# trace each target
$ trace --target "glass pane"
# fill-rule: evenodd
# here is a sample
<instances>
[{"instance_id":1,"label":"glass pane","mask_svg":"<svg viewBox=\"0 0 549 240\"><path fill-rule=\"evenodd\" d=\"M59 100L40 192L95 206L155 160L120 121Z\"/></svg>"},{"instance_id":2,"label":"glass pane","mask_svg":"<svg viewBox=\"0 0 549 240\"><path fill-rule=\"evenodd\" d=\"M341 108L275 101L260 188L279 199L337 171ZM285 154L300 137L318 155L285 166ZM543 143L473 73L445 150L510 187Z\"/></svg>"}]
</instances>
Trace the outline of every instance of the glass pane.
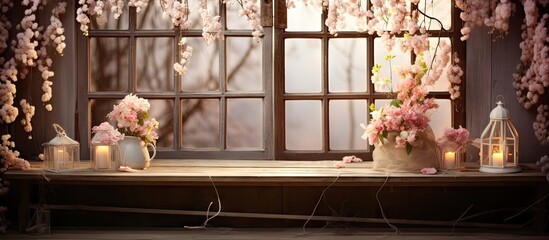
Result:
<instances>
[{"instance_id":1,"label":"glass pane","mask_svg":"<svg viewBox=\"0 0 549 240\"><path fill-rule=\"evenodd\" d=\"M136 69L137 91L142 92L174 91L174 86L173 80L174 74L173 68L174 58L174 38L136 38Z\"/></svg>"},{"instance_id":2,"label":"glass pane","mask_svg":"<svg viewBox=\"0 0 549 240\"><path fill-rule=\"evenodd\" d=\"M181 103L182 129L181 137L182 139L182 148L189 149L205 149L212 148L219 149L219 138L220 134L219 119L220 116L219 111L219 99L183 99Z\"/></svg>"},{"instance_id":3,"label":"glass pane","mask_svg":"<svg viewBox=\"0 0 549 240\"><path fill-rule=\"evenodd\" d=\"M182 91L186 92L199 91L219 91L219 42L216 41L213 45L207 45L203 38L187 38L187 44L193 48L193 54L188 65L188 70L182 79Z\"/></svg>"},{"instance_id":4,"label":"glass pane","mask_svg":"<svg viewBox=\"0 0 549 240\"><path fill-rule=\"evenodd\" d=\"M89 125L90 129L88 129L87 128L88 134L92 134L91 127L96 126L97 126L103 122L108 121L107 117L106 117L108 113L112 111L114 105L118 104L119 99L92 99L88 101L89 111L88 115L89 114L88 118L90 119L90 124L92 125ZM115 124L111 122L111 125L115 126Z\"/></svg>"},{"instance_id":5,"label":"glass pane","mask_svg":"<svg viewBox=\"0 0 549 240\"><path fill-rule=\"evenodd\" d=\"M367 57L366 48L366 39L351 38L353 39L330 39L329 46L329 92L366 92L367 88L366 77L366 61Z\"/></svg>"},{"instance_id":6,"label":"glass pane","mask_svg":"<svg viewBox=\"0 0 549 240\"><path fill-rule=\"evenodd\" d=\"M189 22L191 26L190 29L197 29L202 30L202 20L200 16L199 5L200 0L189 0L188 3L190 11L189 18ZM213 17L219 15L219 1L217 0L211 1L213 0L206 0L207 4L207 9L209 17Z\"/></svg>"},{"instance_id":7,"label":"glass pane","mask_svg":"<svg viewBox=\"0 0 549 240\"><path fill-rule=\"evenodd\" d=\"M237 1L233 1L233 3L226 4L227 14L227 28L230 29L252 29L251 25L248 22L246 17L244 16L240 16L241 10L242 12L242 7L238 4L234 3ZM259 1L252 1L256 7L260 15L260 10Z\"/></svg>"},{"instance_id":8,"label":"glass pane","mask_svg":"<svg viewBox=\"0 0 549 240\"><path fill-rule=\"evenodd\" d=\"M436 138L441 137L444 133L444 129L452 127L452 105L451 100L445 99L436 99L437 104L439 104L439 108L430 110L428 114L430 115L430 124L432 128ZM377 109L389 105L390 101L391 100L379 99L374 101Z\"/></svg>"},{"instance_id":9,"label":"glass pane","mask_svg":"<svg viewBox=\"0 0 549 240\"><path fill-rule=\"evenodd\" d=\"M228 37L226 42L227 46L227 87L228 91L263 91L262 70L262 52L261 43L257 44L250 38L240 38Z\"/></svg>"},{"instance_id":10,"label":"glass pane","mask_svg":"<svg viewBox=\"0 0 549 240\"><path fill-rule=\"evenodd\" d=\"M433 86L428 88L430 91L447 92L448 92L449 83L447 75L450 70L450 61L438 80ZM439 39L437 38L429 38L429 41L430 51L425 54L425 60L430 64L435 52L433 51L437 48L437 44L439 44ZM450 45L450 39L448 38L441 38L440 40L441 42L445 42ZM438 49L436 54L440 54L440 49ZM451 53L449 53L449 57L451 57Z\"/></svg>"},{"instance_id":11,"label":"glass pane","mask_svg":"<svg viewBox=\"0 0 549 240\"><path fill-rule=\"evenodd\" d=\"M300 92L317 93L321 92L321 74L322 70L321 43L320 39L286 39L285 44L285 91L291 93Z\"/></svg>"},{"instance_id":12,"label":"glass pane","mask_svg":"<svg viewBox=\"0 0 549 240\"><path fill-rule=\"evenodd\" d=\"M146 8L141 9L141 11L136 14L137 22L137 29L172 29L174 25L173 24L170 17L164 17L162 8L160 5L160 1L150 1Z\"/></svg>"},{"instance_id":13,"label":"glass pane","mask_svg":"<svg viewBox=\"0 0 549 240\"><path fill-rule=\"evenodd\" d=\"M383 79L387 78L391 82L381 87L376 87L374 91L383 92L389 92L396 91L396 87L398 82L400 82L400 78L396 70L401 66L411 65L411 57L410 53L403 53L398 46L395 46L390 54L396 57L389 61L385 60L385 58L387 55L383 41L379 38L374 39L374 40L374 64L378 64L382 66L380 71L380 75ZM396 43L400 40L396 39Z\"/></svg>"},{"instance_id":14,"label":"glass pane","mask_svg":"<svg viewBox=\"0 0 549 240\"><path fill-rule=\"evenodd\" d=\"M127 30L129 25L129 8L126 3L122 13L118 19L114 19L114 14L110 11L103 11L103 14L98 18L95 16L91 17L89 27L90 30Z\"/></svg>"},{"instance_id":15,"label":"glass pane","mask_svg":"<svg viewBox=\"0 0 549 240\"><path fill-rule=\"evenodd\" d=\"M322 150L322 141L323 137L322 124L322 118L321 101L309 100L302 100L298 101L286 101L285 106L285 141L287 150Z\"/></svg>"},{"instance_id":16,"label":"glass pane","mask_svg":"<svg viewBox=\"0 0 549 240\"><path fill-rule=\"evenodd\" d=\"M452 127L452 105L451 100L445 99L438 99L435 101L439 104L439 108L430 110L429 114L431 114L431 120L430 124L434 132L436 140L444 134L444 130Z\"/></svg>"},{"instance_id":17,"label":"glass pane","mask_svg":"<svg viewBox=\"0 0 549 240\"><path fill-rule=\"evenodd\" d=\"M305 6L302 1L293 1L296 3L294 8L289 8L287 11L287 31L320 31L322 26L321 15L321 9L317 6Z\"/></svg>"},{"instance_id":18,"label":"glass pane","mask_svg":"<svg viewBox=\"0 0 549 240\"><path fill-rule=\"evenodd\" d=\"M227 99L227 148L252 148L263 149L263 103L262 99Z\"/></svg>"},{"instance_id":19,"label":"glass pane","mask_svg":"<svg viewBox=\"0 0 549 240\"><path fill-rule=\"evenodd\" d=\"M150 116L156 119L159 123L159 128L158 132L159 138L157 142L157 148L173 148L173 140L174 136L173 127L173 116L174 100L165 100L147 99L151 105L151 108L149 112ZM89 118L91 122L91 127L96 126L105 121L107 121L107 114L112 111L114 105L118 104L120 99L93 99L89 101ZM111 125L115 126L115 122L111 122ZM92 129L87 129L90 134Z\"/></svg>"},{"instance_id":20,"label":"glass pane","mask_svg":"<svg viewBox=\"0 0 549 240\"><path fill-rule=\"evenodd\" d=\"M149 113L151 117L155 118L159 122L159 126L158 133L159 138L157 141L157 148L160 149L167 149L165 148L173 149L174 145L174 106L175 102L171 99L149 99L151 107Z\"/></svg>"},{"instance_id":21,"label":"glass pane","mask_svg":"<svg viewBox=\"0 0 549 240\"><path fill-rule=\"evenodd\" d=\"M90 60L89 62L91 71L89 89L90 92L103 91L128 91L128 71L129 45L129 38L90 38Z\"/></svg>"},{"instance_id":22,"label":"glass pane","mask_svg":"<svg viewBox=\"0 0 549 240\"><path fill-rule=\"evenodd\" d=\"M330 150L367 150L367 142L361 138L363 130L360 126L360 123L367 123L367 113L368 105L367 100L333 100L329 102L329 108L330 142Z\"/></svg>"},{"instance_id":23,"label":"glass pane","mask_svg":"<svg viewBox=\"0 0 549 240\"><path fill-rule=\"evenodd\" d=\"M421 11L432 17L436 18L441 21L445 29L449 31L452 26L452 9L453 7L452 0L420 0L418 7ZM437 21L426 18L424 20L422 15L420 15L419 18L420 21L425 21L425 25L427 29L433 30L437 30L441 29L440 25Z\"/></svg>"}]
</instances>

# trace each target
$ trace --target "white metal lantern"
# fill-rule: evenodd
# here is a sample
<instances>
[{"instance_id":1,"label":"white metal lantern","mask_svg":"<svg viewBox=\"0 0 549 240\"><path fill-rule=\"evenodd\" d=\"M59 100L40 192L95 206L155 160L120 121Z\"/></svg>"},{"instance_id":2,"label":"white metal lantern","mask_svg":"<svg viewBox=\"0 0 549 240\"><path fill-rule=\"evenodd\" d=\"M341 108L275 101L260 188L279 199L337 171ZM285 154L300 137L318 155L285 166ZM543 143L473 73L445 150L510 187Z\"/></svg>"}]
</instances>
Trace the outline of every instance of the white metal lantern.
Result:
<instances>
[{"instance_id":1,"label":"white metal lantern","mask_svg":"<svg viewBox=\"0 0 549 240\"><path fill-rule=\"evenodd\" d=\"M481 134L480 141L480 172L497 173L509 173L522 171L518 164L518 159L519 137L517 132L511 120L508 109L504 108L502 101L498 101L496 107L490 112L490 121L488 125Z\"/></svg>"},{"instance_id":2,"label":"white metal lantern","mask_svg":"<svg viewBox=\"0 0 549 240\"><path fill-rule=\"evenodd\" d=\"M91 168L97 171L113 171L119 168L120 162L120 152L118 144L116 141L112 142L104 141L104 139L111 139L110 133L106 130L98 130L92 138L90 144L91 142Z\"/></svg>"},{"instance_id":3,"label":"white metal lantern","mask_svg":"<svg viewBox=\"0 0 549 240\"><path fill-rule=\"evenodd\" d=\"M44 147L45 165L44 169L49 171L58 172L73 170L78 170L79 166L80 152L79 150L80 146L78 142L68 137L63 129L57 124L53 124L54 129L57 133L57 136L47 143L43 144Z\"/></svg>"}]
</instances>

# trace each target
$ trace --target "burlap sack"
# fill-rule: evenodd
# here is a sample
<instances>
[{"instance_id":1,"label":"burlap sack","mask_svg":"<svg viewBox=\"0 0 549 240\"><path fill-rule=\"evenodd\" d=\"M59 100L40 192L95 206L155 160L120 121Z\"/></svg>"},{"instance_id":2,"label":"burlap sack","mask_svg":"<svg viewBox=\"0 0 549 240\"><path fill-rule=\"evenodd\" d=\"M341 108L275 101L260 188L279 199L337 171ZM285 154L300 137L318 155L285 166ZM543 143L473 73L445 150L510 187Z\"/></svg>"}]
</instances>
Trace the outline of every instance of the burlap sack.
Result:
<instances>
[{"instance_id":1,"label":"burlap sack","mask_svg":"<svg viewBox=\"0 0 549 240\"><path fill-rule=\"evenodd\" d=\"M419 173L422 168L434 168L439 169L439 152L432 129L430 128L425 131L417 134L416 144L408 155L405 148L396 148L395 139L399 132L390 132L384 144L376 145L373 154L373 170L388 172L408 172Z\"/></svg>"}]
</instances>

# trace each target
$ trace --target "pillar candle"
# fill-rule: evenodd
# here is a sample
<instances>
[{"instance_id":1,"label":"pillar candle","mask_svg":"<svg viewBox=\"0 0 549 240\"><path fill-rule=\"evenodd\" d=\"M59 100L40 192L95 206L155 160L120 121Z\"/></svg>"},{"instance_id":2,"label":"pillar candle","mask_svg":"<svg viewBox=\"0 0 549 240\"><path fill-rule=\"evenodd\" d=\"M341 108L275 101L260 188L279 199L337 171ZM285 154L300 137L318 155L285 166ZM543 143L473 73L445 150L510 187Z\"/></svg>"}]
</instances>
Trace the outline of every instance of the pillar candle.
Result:
<instances>
[{"instance_id":1,"label":"pillar candle","mask_svg":"<svg viewBox=\"0 0 549 240\"><path fill-rule=\"evenodd\" d=\"M455 168L455 161L456 153L454 152L445 152L444 157L444 168L449 169Z\"/></svg>"},{"instance_id":2,"label":"pillar candle","mask_svg":"<svg viewBox=\"0 0 549 240\"><path fill-rule=\"evenodd\" d=\"M110 163L111 161L109 151L109 146L97 146L95 150L95 164L97 169L106 169L110 168Z\"/></svg>"},{"instance_id":3,"label":"pillar candle","mask_svg":"<svg viewBox=\"0 0 549 240\"><path fill-rule=\"evenodd\" d=\"M492 155L492 165L495 166L503 166L503 153L499 152L494 152Z\"/></svg>"}]
</instances>

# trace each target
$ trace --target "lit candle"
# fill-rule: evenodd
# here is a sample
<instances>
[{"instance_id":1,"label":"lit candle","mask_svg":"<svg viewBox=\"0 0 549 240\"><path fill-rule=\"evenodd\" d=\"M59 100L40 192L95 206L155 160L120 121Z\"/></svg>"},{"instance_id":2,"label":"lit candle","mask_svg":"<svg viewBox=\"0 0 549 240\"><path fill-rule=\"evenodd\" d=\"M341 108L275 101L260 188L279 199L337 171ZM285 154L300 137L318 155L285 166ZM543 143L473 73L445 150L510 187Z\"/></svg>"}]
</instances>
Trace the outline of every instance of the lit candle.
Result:
<instances>
[{"instance_id":1,"label":"lit candle","mask_svg":"<svg viewBox=\"0 0 549 240\"><path fill-rule=\"evenodd\" d=\"M445 152L444 157L444 166L446 169L450 169L455 168L455 152Z\"/></svg>"},{"instance_id":2,"label":"lit candle","mask_svg":"<svg viewBox=\"0 0 549 240\"><path fill-rule=\"evenodd\" d=\"M95 150L95 157L96 169L106 169L110 168L110 163L109 146L97 146Z\"/></svg>"},{"instance_id":3,"label":"lit candle","mask_svg":"<svg viewBox=\"0 0 549 240\"><path fill-rule=\"evenodd\" d=\"M494 152L492 155L492 162L493 160L492 165L495 166L503 166L503 153L499 152Z\"/></svg>"},{"instance_id":4,"label":"lit candle","mask_svg":"<svg viewBox=\"0 0 549 240\"><path fill-rule=\"evenodd\" d=\"M67 155L64 150L65 149L58 149L54 151L54 168L55 170L59 170L63 169L64 165L67 160Z\"/></svg>"}]
</instances>

